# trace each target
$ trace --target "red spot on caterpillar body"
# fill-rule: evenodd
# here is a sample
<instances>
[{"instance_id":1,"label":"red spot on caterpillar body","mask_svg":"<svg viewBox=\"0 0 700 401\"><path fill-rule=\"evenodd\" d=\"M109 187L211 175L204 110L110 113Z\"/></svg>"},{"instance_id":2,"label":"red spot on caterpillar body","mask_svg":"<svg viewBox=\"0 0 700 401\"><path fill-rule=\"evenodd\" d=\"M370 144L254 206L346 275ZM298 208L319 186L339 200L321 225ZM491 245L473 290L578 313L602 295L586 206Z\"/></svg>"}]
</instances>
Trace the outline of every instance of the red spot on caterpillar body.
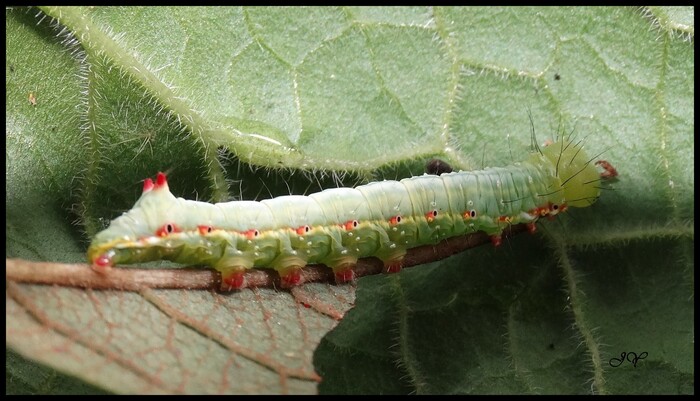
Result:
<instances>
[{"instance_id":1,"label":"red spot on caterpillar body","mask_svg":"<svg viewBox=\"0 0 700 401\"><path fill-rule=\"evenodd\" d=\"M213 230L214 229L210 226L204 225L199 225L198 228L198 230L201 235L205 235L212 232Z\"/></svg>"},{"instance_id":2,"label":"red spot on caterpillar body","mask_svg":"<svg viewBox=\"0 0 700 401\"><path fill-rule=\"evenodd\" d=\"M252 229L242 233L249 239L253 239L259 236L260 234L260 232L256 229Z\"/></svg>"},{"instance_id":3,"label":"red spot on caterpillar body","mask_svg":"<svg viewBox=\"0 0 700 401\"><path fill-rule=\"evenodd\" d=\"M351 220L346 222L345 222L343 226L345 230L350 231L357 227L359 224L360 223L356 220Z\"/></svg>"},{"instance_id":4,"label":"red spot on caterpillar body","mask_svg":"<svg viewBox=\"0 0 700 401\"><path fill-rule=\"evenodd\" d=\"M566 204L560 204L562 205L551 203L550 202L547 215L548 213L548 218L550 218L550 220L555 216L560 213L565 211L567 207Z\"/></svg>"},{"instance_id":5,"label":"red spot on caterpillar body","mask_svg":"<svg viewBox=\"0 0 700 401\"><path fill-rule=\"evenodd\" d=\"M400 215L395 215L397 216L394 216L389 219L389 223L392 225L396 225L400 223L402 218L401 217Z\"/></svg>"},{"instance_id":6,"label":"red spot on caterpillar body","mask_svg":"<svg viewBox=\"0 0 700 401\"><path fill-rule=\"evenodd\" d=\"M95 267L101 268L105 268L110 267L113 265L112 260L107 254L102 254L92 262Z\"/></svg>"},{"instance_id":7,"label":"red spot on caterpillar body","mask_svg":"<svg viewBox=\"0 0 700 401\"><path fill-rule=\"evenodd\" d=\"M426 219L429 223L434 221L438 214L438 211L435 209L430 211L425 214Z\"/></svg>"},{"instance_id":8,"label":"red spot on caterpillar body","mask_svg":"<svg viewBox=\"0 0 700 401\"><path fill-rule=\"evenodd\" d=\"M548 215L549 213L549 206L545 206L547 207L540 207L538 210L539 215L543 217Z\"/></svg>"},{"instance_id":9,"label":"red spot on caterpillar body","mask_svg":"<svg viewBox=\"0 0 700 401\"><path fill-rule=\"evenodd\" d=\"M498 221L502 223L506 223L510 224L512 220L513 219L509 216L499 216Z\"/></svg>"},{"instance_id":10,"label":"red spot on caterpillar body","mask_svg":"<svg viewBox=\"0 0 700 401\"><path fill-rule=\"evenodd\" d=\"M295 230L298 235L303 235L311 231L311 227L307 225L306 225L299 227Z\"/></svg>"},{"instance_id":11,"label":"red spot on caterpillar body","mask_svg":"<svg viewBox=\"0 0 700 401\"><path fill-rule=\"evenodd\" d=\"M502 238L500 234L498 235L494 235L490 236L491 241L494 247L499 247L502 243Z\"/></svg>"},{"instance_id":12,"label":"red spot on caterpillar body","mask_svg":"<svg viewBox=\"0 0 700 401\"><path fill-rule=\"evenodd\" d=\"M160 228L155 232L155 235L159 237L165 237L170 234L174 233L178 233L182 230L176 225L172 223L166 223Z\"/></svg>"},{"instance_id":13,"label":"red spot on caterpillar body","mask_svg":"<svg viewBox=\"0 0 700 401\"><path fill-rule=\"evenodd\" d=\"M463 213L463 218L466 220L477 217L476 216L476 211L472 209L473 210L468 210Z\"/></svg>"}]
</instances>

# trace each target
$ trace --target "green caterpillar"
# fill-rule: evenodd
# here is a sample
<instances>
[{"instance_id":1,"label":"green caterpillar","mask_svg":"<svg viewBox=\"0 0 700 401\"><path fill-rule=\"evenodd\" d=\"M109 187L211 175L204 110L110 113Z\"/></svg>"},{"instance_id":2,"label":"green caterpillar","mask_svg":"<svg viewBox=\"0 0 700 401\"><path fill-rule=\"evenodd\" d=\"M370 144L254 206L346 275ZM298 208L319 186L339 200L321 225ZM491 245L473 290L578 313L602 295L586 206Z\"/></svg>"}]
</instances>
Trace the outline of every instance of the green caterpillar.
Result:
<instances>
[{"instance_id":1,"label":"green caterpillar","mask_svg":"<svg viewBox=\"0 0 700 401\"><path fill-rule=\"evenodd\" d=\"M254 267L269 267L279 272L283 286L297 285L301 280L300 269L310 263L322 263L332 268L338 283L354 280L353 268L359 258L373 256L383 260L386 272L398 272L407 249L428 244L435 244L447 238L483 230L491 236L494 245L500 245L502 230L509 225L524 223L534 233L536 220L545 216L555 216L571 207L586 207L594 203L600 195L600 179L616 176L617 172L605 160L594 163L585 154L580 144L563 139L542 149L537 148L525 161L506 167L417 176L397 181L381 181L353 188L328 189L308 196L284 196L262 201L237 201L213 204L176 198L169 190L165 174L159 172L155 184L150 178L145 180L142 194L132 209L111 222L109 227L95 236L87 252L88 260L96 270L103 271L117 264L165 259L184 264L205 264L221 272L223 289L236 289L245 286L244 271ZM596 164L601 164L605 171L599 174Z\"/></svg>"}]
</instances>

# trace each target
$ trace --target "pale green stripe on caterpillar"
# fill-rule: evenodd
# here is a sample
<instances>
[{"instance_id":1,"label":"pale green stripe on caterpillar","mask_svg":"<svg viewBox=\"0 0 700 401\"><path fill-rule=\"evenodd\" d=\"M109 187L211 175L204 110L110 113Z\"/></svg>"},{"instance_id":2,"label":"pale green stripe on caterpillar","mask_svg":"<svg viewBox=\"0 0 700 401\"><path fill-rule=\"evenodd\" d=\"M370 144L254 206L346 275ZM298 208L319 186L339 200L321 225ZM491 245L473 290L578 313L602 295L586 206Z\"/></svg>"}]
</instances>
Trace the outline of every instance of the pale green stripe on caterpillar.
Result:
<instances>
[{"instance_id":1,"label":"pale green stripe on caterpillar","mask_svg":"<svg viewBox=\"0 0 700 401\"><path fill-rule=\"evenodd\" d=\"M506 167L418 176L396 181L375 182L354 188L329 189L307 196L289 195L261 201L239 201L212 204L176 198L169 190L165 175L159 172L155 184L150 178L145 180L142 195L131 210L112 221L109 227L95 236L88 250L88 260L97 271L106 271L114 265L163 259L185 264L209 265L221 272L223 290L245 287L243 272L254 267L268 267L279 271L283 286L297 285L301 280L300 269L307 264L320 263L332 267L337 283L354 279L353 267L360 257L376 256L384 262L386 272L398 272L407 250L422 245L439 243L443 239L478 231L490 234L494 245L500 245L502 232L508 225L524 223L534 233L536 220L545 216L553 217L571 207L585 207L594 203L600 195L600 180L618 175L609 163L603 161L593 164L579 144L563 140L532 153L525 161ZM605 171L599 173L595 164L601 164Z\"/></svg>"}]
</instances>

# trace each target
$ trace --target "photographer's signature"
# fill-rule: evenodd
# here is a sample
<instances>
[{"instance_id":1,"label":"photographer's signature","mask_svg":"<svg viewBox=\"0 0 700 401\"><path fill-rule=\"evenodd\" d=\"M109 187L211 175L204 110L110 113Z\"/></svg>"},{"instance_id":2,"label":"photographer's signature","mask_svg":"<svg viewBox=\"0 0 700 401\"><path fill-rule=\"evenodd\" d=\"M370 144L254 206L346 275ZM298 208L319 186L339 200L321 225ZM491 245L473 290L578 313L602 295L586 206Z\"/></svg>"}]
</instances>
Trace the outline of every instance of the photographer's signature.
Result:
<instances>
[{"instance_id":1,"label":"photographer's signature","mask_svg":"<svg viewBox=\"0 0 700 401\"><path fill-rule=\"evenodd\" d=\"M632 364L636 368L639 361L643 360L648 356L648 352L643 352L639 354L632 352L621 352L620 357L618 358L611 358L609 361L610 366L615 368L620 366L626 361Z\"/></svg>"}]
</instances>

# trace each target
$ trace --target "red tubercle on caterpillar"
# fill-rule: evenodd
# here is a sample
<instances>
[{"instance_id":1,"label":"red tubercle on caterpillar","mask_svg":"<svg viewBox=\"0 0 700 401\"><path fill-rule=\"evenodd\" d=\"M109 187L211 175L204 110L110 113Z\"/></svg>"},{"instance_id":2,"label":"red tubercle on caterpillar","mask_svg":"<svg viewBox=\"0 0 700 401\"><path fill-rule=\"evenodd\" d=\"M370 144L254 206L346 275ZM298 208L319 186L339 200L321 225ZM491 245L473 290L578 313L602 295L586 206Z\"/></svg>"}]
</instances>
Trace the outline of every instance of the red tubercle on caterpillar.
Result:
<instances>
[{"instance_id":1,"label":"red tubercle on caterpillar","mask_svg":"<svg viewBox=\"0 0 700 401\"><path fill-rule=\"evenodd\" d=\"M612 179L617 177L618 173L616 169L607 161L603 160L599 160L595 162L595 165L599 166L604 169L603 170L600 174L600 178L605 179Z\"/></svg>"},{"instance_id":2,"label":"red tubercle on caterpillar","mask_svg":"<svg viewBox=\"0 0 700 401\"><path fill-rule=\"evenodd\" d=\"M562 203L561 205L554 203L549 203L547 218L550 220L554 220L555 216L560 213L564 212L567 208L566 204Z\"/></svg>"},{"instance_id":3,"label":"red tubercle on caterpillar","mask_svg":"<svg viewBox=\"0 0 700 401\"><path fill-rule=\"evenodd\" d=\"M205 235L212 232L213 230L212 226L204 225L198 225L198 230L199 234L204 235Z\"/></svg>"},{"instance_id":4,"label":"red tubercle on caterpillar","mask_svg":"<svg viewBox=\"0 0 700 401\"><path fill-rule=\"evenodd\" d=\"M243 234L246 238L251 239L257 238L260 234L259 230L255 229L251 229L244 232Z\"/></svg>"},{"instance_id":5,"label":"red tubercle on caterpillar","mask_svg":"<svg viewBox=\"0 0 700 401\"><path fill-rule=\"evenodd\" d=\"M168 187L167 178L165 174L166 173L160 172L157 175L155 185L155 189L165 188L166 190Z\"/></svg>"},{"instance_id":6,"label":"red tubercle on caterpillar","mask_svg":"<svg viewBox=\"0 0 700 401\"><path fill-rule=\"evenodd\" d=\"M555 217L558 212L558 205L551 203L549 203L547 209L546 216L549 221L554 221Z\"/></svg>"},{"instance_id":7,"label":"red tubercle on caterpillar","mask_svg":"<svg viewBox=\"0 0 700 401\"><path fill-rule=\"evenodd\" d=\"M425 214L426 220L430 223L432 223L438 215L438 211L437 209L433 209Z\"/></svg>"},{"instance_id":8,"label":"red tubercle on caterpillar","mask_svg":"<svg viewBox=\"0 0 700 401\"><path fill-rule=\"evenodd\" d=\"M543 207L538 207L529 211L528 213L533 216L538 217L544 217L548 215L549 213L549 207L548 205Z\"/></svg>"},{"instance_id":9,"label":"red tubercle on caterpillar","mask_svg":"<svg viewBox=\"0 0 700 401\"><path fill-rule=\"evenodd\" d=\"M149 192L154 189L158 189L163 188L168 189L167 178L165 173L159 172L157 175L155 183L151 178L145 178L143 188L143 193Z\"/></svg>"},{"instance_id":10,"label":"red tubercle on caterpillar","mask_svg":"<svg viewBox=\"0 0 700 401\"><path fill-rule=\"evenodd\" d=\"M499 234L495 235L491 235L490 238L492 243L494 247L499 247L502 243L502 236Z\"/></svg>"},{"instance_id":11,"label":"red tubercle on caterpillar","mask_svg":"<svg viewBox=\"0 0 700 401\"><path fill-rule=\"evenodd\" d=\"M502 223L506 223L509 224L512 222L512 218L511 216L507 216L503 215L505 216L499 216L498 221L498 222Z\"/></svg>"},{"instance_id":12,"label":"red tubercle on caterpillar","mask_svg":"<svg viewBox=\"0 0 700 401\"><path fill-rule=\"evenodd\" d=\"M311 231L311 227L307 225L306 225L298 227L296 230L295 230L298 235L304 235Z\"/></svg>"},{"instance_id":13,"label":"red tubercle on caterpillar","mask_svg":"<svg viewBox=\"0 0 700 401\"><path fill-rule=\"evenodd\" d=\"M476 211L473 209L472 209L464 212L462 215L465 220L468 220L476 217Z\"/></svg>"},{"instance_id":14,"label":"red tubercle on caterpillar","mask_svg":"<svg viewBox=\"0 0 700 401\"><path fill-rule=\"evenodd\" d=\"M178 226L172 223L167 223L162 226L162 227L157 230L156 229L155 235L159 237L165 237L169 235L174 233L178 233L182 231Z\"/></svg>"},{"instance_id":15,"label":"red tubercle on caterpillar","mask_svg":"<svg viewBox=\"0 0 700 401\"><path fill-rule=\"evenodd\" d=\"M398 215L391 217L389 220L390 225L397 225L401 223L402 217L399 215Z\"/></svg>"},{"instance_id":16,"label":"red tubercle on caterpillar","mask_svg":"<svg viewBox=\"0 0 700 401\"><path fill-rule=\"evenodd\" d=\"M152 179L150 178L144 179L143 192L144 193L151 191L154 187L154 184Z\"/></svg>"},{"instance_id":17,"label":"red tubercle on caterpillar","mask_svg":"<svg viewBox=\"0 0 700 401\"><path fill-rule=\"evenodd\" d=\"M341 225L345 230L350 231L351 231L359 226L359 222L356 220L350 220Z\"/></svg>"}]
</instances>

